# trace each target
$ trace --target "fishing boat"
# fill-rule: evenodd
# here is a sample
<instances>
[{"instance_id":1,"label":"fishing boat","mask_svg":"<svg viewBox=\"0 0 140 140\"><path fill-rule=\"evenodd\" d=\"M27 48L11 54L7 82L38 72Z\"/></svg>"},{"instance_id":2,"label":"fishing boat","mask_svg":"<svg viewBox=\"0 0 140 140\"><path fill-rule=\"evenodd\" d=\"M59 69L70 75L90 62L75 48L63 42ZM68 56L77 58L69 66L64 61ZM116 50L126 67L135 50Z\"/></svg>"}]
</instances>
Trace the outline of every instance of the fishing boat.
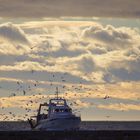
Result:
<instances>
[{"instance_id":1,"label":"fishing boat","mask_svg":"<svg viewBox=\"0 0 140 140\"><path fill-rule=\"evenodd\" d=\"M53 98L49 100L49 103L46 103L40 104L38 111L37 116L34 116L29 119L28 120L29 123L32 129L37 130L78 130L80 127L81 118L80 115L76 115L75 112L74 114L72 108L68 105L66 100L67 99L58 97L58 91L57 93L57 97ZM47 113L42 113L42 108L43 108L46 107L47 109Z\"/></svg>"}]
</instances>

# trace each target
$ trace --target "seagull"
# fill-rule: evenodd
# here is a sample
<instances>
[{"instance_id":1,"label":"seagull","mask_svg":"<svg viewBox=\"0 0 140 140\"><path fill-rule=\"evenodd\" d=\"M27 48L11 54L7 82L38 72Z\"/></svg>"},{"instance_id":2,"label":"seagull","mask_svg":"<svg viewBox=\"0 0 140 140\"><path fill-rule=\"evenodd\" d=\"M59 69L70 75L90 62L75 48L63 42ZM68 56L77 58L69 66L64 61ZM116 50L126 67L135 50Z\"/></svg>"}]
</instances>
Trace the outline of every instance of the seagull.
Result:
<instances>
[{"instance_id":1,"label":"seagull","mask_svg":"<svg viewBox=\"0 0 140 140\"><path fill-rule=\"evenodd\" d=\"M17 84L20 85L19 81L17 81Z\"/></svg>"},{"instance_id":2,"label":"seagull","mask_svg":"<svg viewBox=\"0 0 140 140\"><path fill-rule=\"evenodd\" d=\"M65 86L64 84L63 88L67 87Z\"/></svg>"},{"instance_id":3,"label":"seagull","mask_svg":"<svg viewBox=\"0 0 140 140\"><path fill-rule=\"evenodd\" d=\"M37 46L34 46L29 49L33 49Z\"/></svg>"},{"instance_id":4,"label":"seagull","mask_svg":"<svg viewBox=\"0 0 140 140\"><path fill-rule=\"evenodd\" d=\"M17 96L15 95L17 94L13 93L8 97Z\"/></svg>"},{"instance_id":5,"label":"seagull","mask_svg":"<svg viewBox=\"0 0 140 140\"><path fill-rule=\"evenodd\" d=\"M26 93L25 89L24 91L23 89L23 95L27 94Z\"/></svg>"},{"instance_id":6,"label":"seagull","mask_svg":"<svg viewBox=\"0 0 140 140\"><path fill-rule=\"evenodd\" d=\"M31 70L32 75L35 71L33 70Z\"/></svg>"},{"instance_id":7,"label":"seagull","mask_svg":"<svg viewBox=\"0 0 140 140\"><path fill-rule=\"evenodd\" d=\"M106 99L111 98L107 95L103 98Z\"/></svg>"}]
</instances>

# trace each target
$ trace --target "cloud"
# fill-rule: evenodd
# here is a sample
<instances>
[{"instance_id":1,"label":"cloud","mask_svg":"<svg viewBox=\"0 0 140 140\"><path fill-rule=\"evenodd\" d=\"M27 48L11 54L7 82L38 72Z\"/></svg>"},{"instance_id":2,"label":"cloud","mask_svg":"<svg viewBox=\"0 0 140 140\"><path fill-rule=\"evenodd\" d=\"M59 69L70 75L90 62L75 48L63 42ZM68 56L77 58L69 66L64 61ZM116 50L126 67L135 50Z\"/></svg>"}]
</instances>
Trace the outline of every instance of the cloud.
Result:
<instances>
[{"instance_id":1,"label":"cloud","mask_svg":"<svg viewBox=\"0 0 140 140\"><path fill-rule=\"evenodd\" d=\"M110 61L111 60L106 67L107 67L108 71L109 72L105 74L105 76L109 76L111 79L111 76L113 76L112 79L113 77L115 81L139 81L139 76L140 70L139 72L140 57L139 59L140 55L138 50L136 54L135 55L133 51L130 51L129 53L129 57L126 53L127 51L127 54L129 50L132 50L128 48L129 49L123 50L121 51L123 52L117 51L111 54L110 52L111 55L110 56L108 52L108 56L106 54L105 59L106 57L110 57ZM135 48L137 48L136 46ZM114 53L114 57L113 55Z\"/></svg>"},{"instance_id":2,"label":"cloud","mask_svg":"<svg viewBox=\"0 0 140 140\"><path fill-rule=\"evenodd\" d=\"M38 71L47 70L58 71L65 71L84 78L87 80L90 80L104 82L115 82L123 80L129 80L133 77L133 71L139 73L139 58L138 47L140 35L139 34L138 29L134 29L122 27L118 28L114 27L110 25L104 26L98 23L91 25L91 23L82 24L78 25L70 22L59 22L57 27L56 25L56 21L49 23L43 22L39 22L25 23L19 26L22 31L26 31L26 36L30 41L32 45L31 48L20 45L16 46L9 46L9 44L2 44L0 52L2 53L15 55L13 53L17 54L27 56L22 59L18 58L19 62L12 63L13 66L8 65L1 65L1 70L7 69L20 70L35 69ZM124 78L118 73L123 73L123 68L125 68L126 73ZM20 68L24 62L25 67ZM131 74L132 76L128 76L131 68ZM91 76L90 78L89 74L83 75L90 72ZM101 35L105 33L107 37ZM35 31L39 29L39 33ZM55 28L52 28L54 24ZM49 35L52 38L48 38ZM96 79L92 80L96 77ZM125 77L129 77L127 79ZM5 63L2 61L3 64Z\"/></svg>"},{"instance_id":3,"label":"cloud","mask_svg":"<svg viewBox=\"0 0 140 140\"><path fill-rule=\"evenodd\" d=\"M60 72L46 71L48 70L44 71L35 71L35 69L33 74L31 70L29 71L19 71L13 70L15 71L1 71L0 74L1 77L19 79L26 80L24 81L28 80L45 81L46 81L47 86L51 87L50 85L52 84L54 87L58 85L59 86L64 85L69 83L74 84L74 83L76 84L80 83L80 82L84 84L88 84L92 83L92 82L76 75L70 73L64 72ZM55 75L55 78L54 78L51 76Z\"/></svg>"},{"instance_id":4,"label":"cloud","mask_svg":"<svg viewBox=\"0 0 140 140\"><path fill-rule=\"evenodd\" d=\"M95 23L87 22L86 23L80 22L80 26L78 26L77 22L68 22L60 21L56 26L56 21L52 22L47 22L29 22L23 23L18 25L21 31L26 32L26 38L30 39L31 46L19 45L13 45L6 43L2 44L0 50L1 54L7 58L1 61L1 70L21 70L19 71L26 70L30 71L32 69L39 71L67 72L73 75L81 77L88 81L98 82L105 83L105 82L110 83L121 81L135 80L138 81L139 77L135 75L139 74L139 55L140 57L139 48L139 41L140 39L139 30L135 28L123 27L116 28L110 25L104 26L99 23ZM19 57L12 57L15 55L22 55ZM6 60L11 58L9 64ZM11 25L17 28L17 25Z\"/></svg>"},{"instance_id":5,"label":"cloud","mask_svg":"<svg viewBox=\"0 0 140 140\"><path fill-rule=\"evenodd\" d=\"M140 61L139 57L140 57L139 45L139 41L140 37L139 30L135 28L132 29L128 27L121 27L117 28L109 25L106 26L98 25L96 26L90 26L84 29L82 33L82 37L88 40L92 43L93 42L97 44L97 46L90 47L90 51L94 54L98 54L95 59L97 64L98 65L105 69L102 69L104 77L103 80L107 82L127 81L131 80L135 81L139 81L139 65ZM101 53L93 50L95 50L96 49L101 50Z\"/></svg>"},{"instance_id":6,"label":"cloud","mask_svg":"<svg viewBox=\"0 0 140 140\"><path fill-rule=\"evenodd\" d=\"M92 56L87 54L88 55L82 55L79 57L79 61L78 59L74 61L76 62L74 63L77 63L78 70L81 71L85 72L86 73L90 73L97 70L97 66L95 61Z\"/></svg>"},{"instance_id":7,"label":"cloud","mask_svg":"<svg viewBox=\"0 0 140 140\"><path fill-rule=\"evenodd\" d=\"M92 105L88 102L84 102L80 100L77 100L73 103L75 103L75 107L78 108L87 108L91 106Z\"/></svg>"},{"instance_id":8,"label":"cloud","mask_svg":"<svg viewBox=\"0 0 140 140\"><path fill-rule=\"evenodd\" d=\"M103 0L86 0L88 1L80 0L76 0L78 1L73 0L69 1L70 0L60 0L50 1L42 0L38 1L26 0L22 1L16 0L12 0L12 2L7 0L3 1L1 0L0 7L1 5L0 16L3 17L51 17L70 16L76 16L93 17L91 16L100 17L139 17L140 15L139 6L140 2L136 0L130 1L132 0L126 0L120 1L122 0L117 0L111 1L113 0L108 0L104 2L101 1Z\"/></svg>"},{"instance_id":9,"label":"cloud","mask_svg":"<svg viewBox=\"0 0 140 140\"><path fill-rule=\"evenodd\" d=\"M0 55L1 53L0 57L5 57L5 56L7 57L6 60L9 59L9 60L14 59L13 56L16 56L25 54L31 51L30 48L30 41L26 38L28 38L27 36L21 28L14 24L10 23L3 23L5 24L0 24L0 40L1 44L0 49Z\"/></svg>"},{"instance_id":10,"label":"cloud","mask_svg":"<svg viewBox=\"0 0 140 140\"><path fill-rule=\"evenodd\" d=\"M20 29L20 28L16 26L11 23L4 23L6 24L1 24L0 27L0 37L1 37L11 42L15 42L19 43L28 44L29 43L28 39L27 39L25 34L24 31Z\"/></svg>"},{"instance_id":11,"label":"cloud","mask_svg":"<svg viewBox=\"0 0 140 140\"><path fill-rule=\"evenodd\" d=\"M0 57L8 57L4 60L4 59L0 61L4 63L4 61L6 61L8 58L9 56L9 61L14 60L16 60L18 57L17 56L25 55L31 51L32 50L28 47L30 46L22 45L23 44L19 45L14 44L10 43L12 44L6 42L5 40L2 44L1 42L0 53L1 54ZM11 60L10 58L11 56Z\"/></svg>"},{"instance_id":12,"label":"cloud","mask_svg":"<svg viewBox=\"0 0 140 140\"><path fill-rule=\"evenodd\" d=\"M106 53L107 53L107 52L106 48L98 46L94 47L96 48L90 47L88 48L89 50L92 54L96 54L100 55Z\"/></svg>"},{"instance_id":13,"label":"cloud","mask_svg":"<svg viewBox=\"0 0 140 140\"><path fill-rule=\"evenodd\" d=\"M1 27L12 28L12 32L16 28L16 32L24 36L23 38L29 38L31 45L30 47L23 45L13 45L6 43L1 44L0 51L2 55L0 57L6 59L0 59L1 66L0 67L1 71L30 71L33 69L40 72L45 71L63 73L67 72L71 75L85 79L86 81L90 81L94 83L112 83L131 80L135 81L139 81L139 76L136 75L139 74L139 55L140 57L139 48L139 38L140 40L139 30L135 28L121 27L117 28L110 25L104 26L98 23L93 23L89 22L83 23L78 26L77 22L68 22L60 21L56 26L56 21L52 22L28 22L19 24L17 30L17 25L11 24L3 24ZM19 40L19 42L22 40L22 36ZM103 37L105 33L107 37ZM24 30L27 34L25 36Z\"/></svg>"},{"instance_id":14,"label":"cloud","mask_svg":"<svg viewBox=\"0 0 140 140\"><path fill-rule=\"evenodd\" d=\"M130 30L127 31L127 29L125 30L117 28L119 29L117 29L110 25L109 25L105 27L101 26L92 26L88 28L85 29L82 34L84 37L89 38L96 39L94 40L100 41L104 43L110 44L110 43L115 47L114 45L117 45L119 48L120 44L121 46L123 45L127 45L131 43L132 37L131 38L132 34L129 34L133 32L130 32Z\"/></svg>"},{"instance_id":15,"label":"cloud","mask_svg":"<svg viewBox=\"0 0 140 140\"><path fill-rule=\"evenodd\" d=\"M0 98L0 102L2 107L7 108L15 108L13 107L22 108L20 107L24 108L28 108L28 103L29 105L30 101L33 101L34 106L30 106L30 108L34 109L38 107L39 103L39 99L41 102L41 99L46 98L49 96L41 95L37 95L35 96L23 96L9 97ZM35 102L37 99L38 103Z\"/></svg>"},{"instance_id":16,"label":"cloud","mask_svg":"<svg viewBox=\"0 0 140 140\"><path fill-rule=\"evenodd\" d=\"M140 104L128 104L120 103L118 104L117 103L113 104L101 105L96 106L98 107L97 108L111 110L123 111L127 111L134 110L139 111L140 109Z\"/></svg>"}]
</instances>

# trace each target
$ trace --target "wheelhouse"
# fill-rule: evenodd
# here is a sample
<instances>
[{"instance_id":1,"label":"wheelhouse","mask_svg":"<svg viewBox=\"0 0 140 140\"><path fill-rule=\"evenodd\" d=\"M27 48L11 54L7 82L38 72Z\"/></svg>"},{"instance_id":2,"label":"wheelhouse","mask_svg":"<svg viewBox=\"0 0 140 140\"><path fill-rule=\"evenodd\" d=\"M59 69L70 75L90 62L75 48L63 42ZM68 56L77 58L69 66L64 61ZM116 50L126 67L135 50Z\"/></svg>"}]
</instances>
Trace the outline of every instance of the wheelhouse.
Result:
<instances>
[{"instance_id":1,"label":"wheelhouse","mask_svg":"<svg viewBox=\"0 0 140 140\"><path fill-rule=\"evenodd\" d=\"M65 99L59 98L55 98L57 99L51 99L49 103L49 109L48 114L49 116L57 114L58 115L71 114L72 113L72 109L68 106Z\"/></svg>"}]
</instances>

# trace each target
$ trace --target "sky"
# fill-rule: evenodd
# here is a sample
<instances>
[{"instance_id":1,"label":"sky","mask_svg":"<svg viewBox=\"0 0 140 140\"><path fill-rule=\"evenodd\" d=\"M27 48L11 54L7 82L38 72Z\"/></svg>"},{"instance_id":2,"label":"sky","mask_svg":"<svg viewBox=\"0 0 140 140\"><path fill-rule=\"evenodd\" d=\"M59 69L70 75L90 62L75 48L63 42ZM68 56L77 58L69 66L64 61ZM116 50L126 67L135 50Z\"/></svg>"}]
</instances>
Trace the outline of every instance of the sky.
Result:
<instances>
[{"instance_id":1,"label":"sky","mask_svg":"<svg viewBox=\"0 0 140 140\"><path fill-rule=\"evenodd\" d=\"M0 120L25 120L31 116L36 114L39 104L46 101L55 96L56 87L58 87L60 97L65 97L71 105L75 112L81 115L82 120L134 120L132 121L140 120L140 35L140 11L139 6L140 2L137 0L122 0L124 1L116 0L75 0L27 0L14 0L10 1L6 0L0 0L0 115Z\"/></svg>"},{"instance_id":2,"label":"sky","mask_svg":"<svg viewBox=\"0 0 140 140\"><path fill-rule=\"evenodd\" d=\"M98 17L109 17L107 16L114 17L130 17L134 18L135 17L139 18L140 16L139 4L140 4L139 0L9 0L0 0L0 16L5 17L40 17L52 17L69 16L76 17L74 16L91 17L93 16Z\"/></svg>"}]
</instances>

